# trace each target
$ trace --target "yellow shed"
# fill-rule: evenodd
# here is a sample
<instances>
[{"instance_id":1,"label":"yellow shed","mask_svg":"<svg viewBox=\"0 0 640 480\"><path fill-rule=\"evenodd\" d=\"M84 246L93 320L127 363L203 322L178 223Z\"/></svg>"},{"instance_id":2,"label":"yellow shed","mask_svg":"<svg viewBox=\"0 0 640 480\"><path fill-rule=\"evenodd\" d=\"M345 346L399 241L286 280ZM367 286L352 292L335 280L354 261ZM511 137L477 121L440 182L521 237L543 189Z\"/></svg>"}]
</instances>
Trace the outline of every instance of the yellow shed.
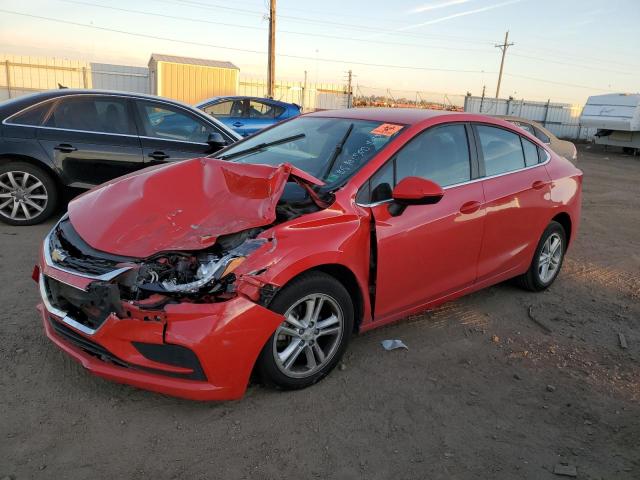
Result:
<instances>
[{"instance_id":1,"label":"yellow shed","mask_svg":"<svg viewBox=\"0 0 640 480\"><path fill-rule=\"evenodd\" d=\"M186 103L193 104L214 96L221 96L236 95L238 90L239 76L239 68L230 62L157 54L152 54L148 64L149 68L150 90L152 94L178 100Z\"/></svg>"}]
</instances>

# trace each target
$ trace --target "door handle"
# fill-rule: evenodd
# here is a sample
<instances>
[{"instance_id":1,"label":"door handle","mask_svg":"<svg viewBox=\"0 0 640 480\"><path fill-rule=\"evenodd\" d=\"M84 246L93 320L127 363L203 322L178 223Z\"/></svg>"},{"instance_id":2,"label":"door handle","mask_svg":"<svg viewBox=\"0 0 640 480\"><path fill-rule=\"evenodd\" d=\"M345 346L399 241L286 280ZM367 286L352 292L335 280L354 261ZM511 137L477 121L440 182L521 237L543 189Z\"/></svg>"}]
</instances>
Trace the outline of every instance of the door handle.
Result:
<instances>
[{"instance_id":1,"label":"door handle","mask_svg":"<svg viewBox=\"0 0 640 480\"><path fill-rule=\"evenodd\" d=\"M54 147L53 148L60 151L65 153L69 153L77 150L78 149L69 144L63 143L64 144L59 144Z\"/></svg>"},{"instance_id":2,"label":"door handle","mask_svg":"<svg viewBox=\"0 0 640 480\"><path fill-rule=\"evenodd\" d=\"M171 157L169 155L161 151L155 151L151 153L148 156L156 160L164 160Z\"/></svg>"},{"instance_id":3,"label":"door handle","mask_svg":"<svg viewBox=\"0 0 640 480\"><path fill-rule=\"evenodd\" d=\"M532 187L534 189L539 190L543 188L547 185L547 182L546 182L538 180L533 182Z\"/></svg>"},{"instance_id":4,"label":"door handle","mask_svg":"<svg viewBox=\"0 0 640 480\"><path fill-rule=\"evenodd\" d=\"M469 214L474 213L478 211L481 205L481 203L477 201L471 201L464 203L460 208L460 212L463 214Z\"/></svg>"},{"instance_id":5,"label":"door handle","mask_svg":"<svg viewBox=\"0 0 640 480\"><path fill-rule=\"evenodd\" d=\"M235 127L240 127L244 125L242 122L236 121L238 122L234 122L233 125Z\"/></svg>"}]
</instances>

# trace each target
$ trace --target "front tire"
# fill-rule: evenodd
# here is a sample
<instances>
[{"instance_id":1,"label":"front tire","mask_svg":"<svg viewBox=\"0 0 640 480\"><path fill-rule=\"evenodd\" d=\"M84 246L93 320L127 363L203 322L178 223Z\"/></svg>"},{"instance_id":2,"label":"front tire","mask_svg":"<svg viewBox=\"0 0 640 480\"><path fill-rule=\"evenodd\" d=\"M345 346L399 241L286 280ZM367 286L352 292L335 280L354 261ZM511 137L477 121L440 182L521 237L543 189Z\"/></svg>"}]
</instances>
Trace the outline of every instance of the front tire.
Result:
<instances>
[{"instance_id":1,"label":"front tire","mask_svg":"<svg viewBox=\"0 0 640 480\"><path fill-rule=\"evenodd\" d=\"M529 270L521 276L516 278L517 283L522 287L531 291L540 291L549 287L555 280L562 266L566 249L566 234L564 228L558 222L552 221L545 230L542 235L534 254Z\"/></svg>"},{"instance_id":2,"label":"front tire","mask_svg":"<svg viewBox=\"0 0 640 480\"><path fill-rule=\"evenodd\" d=\"M25 162L8 162L0 166L0 221L12 225L34 225L42 222L52 215L58 205L58 188L53 178L47 172L40 168Z\"/></svg>"},{"instance_id":3,"label":"front tire","mask_svg":"<svg viewBox=\"0 0 640 480\"><path fill-rule=\"evenodd\" d=\"M263 348L257 361L257 370L263 382L267 385L287 389L299 389L307 387L319 381L335 367L346 350L353 329L354 319L353 303L349 294L343 285L333 277L322 272L308 272L295 279L280 291L270 305L270 309L285 316L285 320L272 335Z\"/></svg>"}]
</instances>

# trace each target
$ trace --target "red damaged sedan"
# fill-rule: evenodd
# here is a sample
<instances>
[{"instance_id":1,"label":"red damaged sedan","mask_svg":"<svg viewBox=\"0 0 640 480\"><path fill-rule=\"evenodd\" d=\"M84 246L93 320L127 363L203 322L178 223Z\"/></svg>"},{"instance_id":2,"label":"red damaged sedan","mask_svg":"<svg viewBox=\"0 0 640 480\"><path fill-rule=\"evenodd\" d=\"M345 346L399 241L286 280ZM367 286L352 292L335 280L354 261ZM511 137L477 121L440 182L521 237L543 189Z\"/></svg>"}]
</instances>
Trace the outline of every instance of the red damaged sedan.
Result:
<instances>
[{"instance_id":1,"label":"red damaged sedan","mask_svg":"<svg viewBox=\"0 0 640 480\"><path fill-rule=\"evenodd\" d=\"M328 374L343 354L353 333L368 330L513 277L528 290L545 290L558 276L566 250L576 236L580 216L582 172L523 130L501 120L478 115L417 110L353 109L313 113L284 122L221 151L216 158L201 158L151 168L111 181L70 202L68 212L44 240L40 263L34 272L43 299L39 307L48 338L98 376L150 390L193 399L235 399L242 396L253 372L266 384L287 389L307 387Z\"/></svg>"}]
</instances>

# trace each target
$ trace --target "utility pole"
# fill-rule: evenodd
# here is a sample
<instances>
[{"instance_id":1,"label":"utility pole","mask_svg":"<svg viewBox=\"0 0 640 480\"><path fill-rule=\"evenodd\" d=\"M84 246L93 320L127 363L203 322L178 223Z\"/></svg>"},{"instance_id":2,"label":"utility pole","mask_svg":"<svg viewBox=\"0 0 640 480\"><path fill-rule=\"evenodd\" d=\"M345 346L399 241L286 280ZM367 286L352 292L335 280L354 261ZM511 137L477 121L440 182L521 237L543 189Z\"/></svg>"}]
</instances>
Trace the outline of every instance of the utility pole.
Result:
<instances>
[{"instance_id":1,"label":"utility pole","mask_svg":"<svg viewBox=\"0 0 640 480\"><path fill-rule=\"evenodd\" d=\"M515 43L508 43L509 30L505 35L505 39L503 44L496 44L495 47L500 48L502 52L500 68L499 75L496 92L496 99L499 99L499 94L503 72L504 63L507 49Z\"/></svg>"},{"instance_id":2,"label":"utility pole","mask_svg":"<svg viewBox=\"0 0 640 480\"><path fill-rule=\"evenodd\" d=\"M352 108L352 69L347 72L348 77L347 79L348 83L347 98L347 108Z\"/></svg>"},{"instance_id":3,"label":"utility pole","mask_svg":"<svg viewBox=\"0 0 640 480\"><path fill-rule=\"evenodd\" d=\"M268 57L267 87L267 95L270 99L274 97L275 85L275 41L276 19L276 0L270 0L269 21Z\"/></svg>"},{"instance_id":4,"label":"utility pole","mask_svg":"<svg viewBox=\"0 0 640 480\"><path fill-rule=\"evenodd\" d=\"M301 108L304 110L306 100L307 84L307 70L305 70L304 73L304 81L303 85L302 90Z\"/></svg>"}]
</instances>

